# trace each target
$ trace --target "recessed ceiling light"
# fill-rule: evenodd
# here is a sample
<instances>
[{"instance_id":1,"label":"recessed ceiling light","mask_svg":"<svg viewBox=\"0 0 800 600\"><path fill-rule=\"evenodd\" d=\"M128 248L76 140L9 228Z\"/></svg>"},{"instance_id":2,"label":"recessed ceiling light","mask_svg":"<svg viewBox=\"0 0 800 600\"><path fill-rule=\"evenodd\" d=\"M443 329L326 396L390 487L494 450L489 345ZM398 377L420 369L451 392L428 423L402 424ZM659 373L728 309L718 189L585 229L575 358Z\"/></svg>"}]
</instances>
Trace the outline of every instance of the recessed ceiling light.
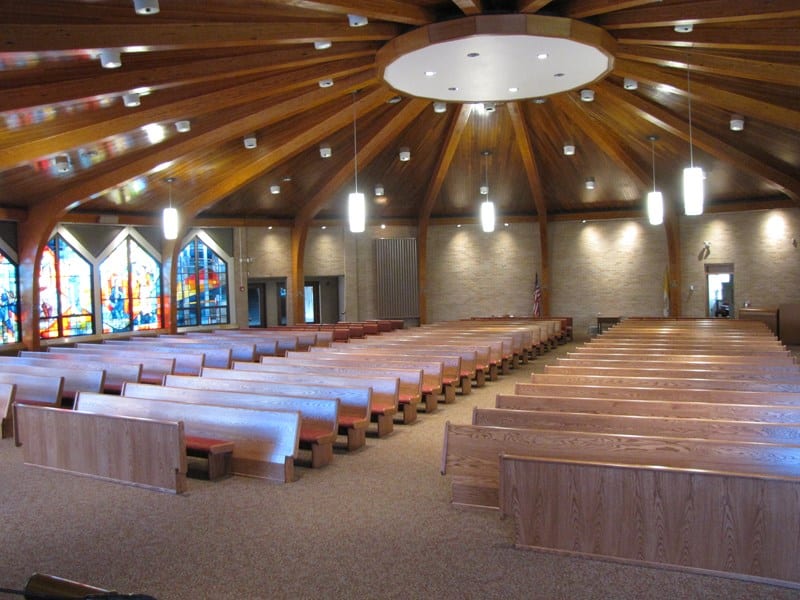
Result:
<instances>
[{"instance_id":1,"label":"recessed ceiling light","mask_svg":"<svg viewBox=\"0 0 800 600\"><path fill-rule=\"evenodd\" d=\"M471 52L467 54L467 57L471 58L475 58L480 56L480 53L478 52Z\"/></svg>"},{"instance_id":2,"label":"recessed ceiling light","mask_svg":"<svg viewBox=\"0 0 800 600\"><path fill-rule=\"evenodd\" d=\"M437 72L432 70L428 70L424 73L426 77L434 77L437 73Z\"/></svg>"},{"instance_id":3,"label":"recessed ceiling light","mask_svg":"<svg viewBox=\"0 0 800 600\"><path fill-rule=\"evenodd\" d=\"M545 60L548 58L548 54L546 53L541 53L537 55L537 59L541 60Z\"/></svg>"},{"instance_id":4,"label":"recessed ceiling light","mask_svg":"<svg viewBox=\"0 0 800 600\"><path fill-rule=\"evenodd\" d=\"M290 182L292 181L292 177L290 175L286 175L282 177L282 181L285 182Z\"/></svg>"},{"instance_id":5,"label":"recessed ceiling light","mask_svg":"<svg viewBox=\"0 0 800 600\"><path fill-rule=\"evenodd\" d=\"M624 78L624 82L623 85L624 89L629 90L634 90L638 89L638 82L635 80L631 78Z\"/></svg>"},{"instance_id":6,"label":"recessed ceiling light","mask_svg":"<svg viewBox=\"0 0 800 600\"><path fill-rule=\"evenodd\" d=\"M327 226L326 225L322 225L321 228L323 230L327 229Z\"/></svg>"},{"instance_id":7,"label":"recessed ceiling light","mask_svg":"<svg viewBox=\"0 0 800 600\"><path fill-rule=\"evenodd\" d=\"M448 91L455 92L459 91L459 88L455 86L452 86L448 88Z\"/></svg>"},{"instance_id":8,"label":"recessed ceiling light","mask_svg":"<svg viewBox=\"0 0 800 600\"><path fill-rule=\"evenodd\" d=\"M515 93L519 91L519 88L517 87L513 87L513 86L508 88L508 91L512 93Z\"/></svg>"},{"instance_id":9,"label":"recessed ceiling light","mask_svg":"<svg viewBox=\"0 0 800 600\"><path fill-rule=\"evenodd\" d=\"M400 103L402 99L401 96L393 96L386 102L390 104L395 104Z\"/></svg>"},{"instance_id":10,"label":"recessed ceiling light","mask_svg":"<svg viewBox=\"0 0 800 600\"><path fill-rule=\"evenodd\" d=\"M348 14L348 22L351 27L360 27L364 26L368 24L368 18L364 16L353 14Z\"/></svg>"},{"instance_id":11,"label":"recessed ceiling light","mask_svg":"<svg viewBox=\"0 0 800 600\"><path fill-rule=\"evenodd\" d=\"M565 74L561 72L557 73L556 72L553 76L557 78L564 77Z\"/></svg>"},{"instance_id":12,"label":"recessed ceiling light","mask_svg":"<svg viewBox=\"0 0 800 600\"><path fill-rule=\"evenodd\" d=\"M674 31L680 33L691 33L693 30L693 25L691 24L679 24L674 26Z\"/></svg>"},{"instance_id":13,"label":"recessed ceiling light","mask_svg":"<svg viewBox=\"0 0 800 600\"><path fill-rule=\"evenodd\" d=\"M159 5L158 0L134 0L134 6L136 14L142 15L146 15L157 14L159 11Z\"/></svg>"},{"instance_id":14,"label":"recessed ceiling light","mask_svg":"<svg viewBox=\"0 0 800 600\"><path fill-rule=\"evenodd\" d=\"M327 88L330 87L334 85L334 83L332 79L324 79L319 81L319 87L323 88Z\"/></svg>"},{"instance_id":15,"label":"recessed ceiling light","mask_svg":"<svg viewBox=\"0 0 800 600\"><path fill-rule=\"evenodd\" d=\"M457 228L461 228L462 226L461 224L457 224Z\"/></svg>"},{"instance_id":16,"label":"recessed ceiling light","mask_svg":"<svg viewBox=\"0 0 800 600\"><path fill-rule=\"evenodd\" d=\"M322 50L329 49L332 45L332 44L331 40L318 40L314 42L314 48L318 50Z\"/></svg>"},{"instance_id":17,"label":"recessed ceiling light","mask_svg":"<svg viewBox=\"0 0 800 600\"><path fill-rule=\"evenodd\" d=\"M531 101L535 104L543 104L547 102L547 99L543 97L537 97L539 98L535 98Z\"/></svg>"}]
</instances>

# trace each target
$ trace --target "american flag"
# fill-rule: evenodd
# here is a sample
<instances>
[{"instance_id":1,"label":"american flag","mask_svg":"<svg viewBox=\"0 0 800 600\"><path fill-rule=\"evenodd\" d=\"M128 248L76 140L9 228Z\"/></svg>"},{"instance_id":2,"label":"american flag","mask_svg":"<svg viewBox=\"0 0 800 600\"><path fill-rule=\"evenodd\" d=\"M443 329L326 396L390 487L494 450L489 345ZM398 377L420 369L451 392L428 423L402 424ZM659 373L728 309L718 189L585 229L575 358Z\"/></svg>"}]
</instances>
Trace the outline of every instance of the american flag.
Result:
<instances>
[{"instance_id":1,"label":"american flag","mask_svg":"<svg viewBox=\"0 0 800 600\"><path fill-rule=\"evenodd\" d=\"M541 317L541 307L542 293L538 277L538 271L535 277L535 281L533 297L533 317Z\"/></svg>"}]
</instances>

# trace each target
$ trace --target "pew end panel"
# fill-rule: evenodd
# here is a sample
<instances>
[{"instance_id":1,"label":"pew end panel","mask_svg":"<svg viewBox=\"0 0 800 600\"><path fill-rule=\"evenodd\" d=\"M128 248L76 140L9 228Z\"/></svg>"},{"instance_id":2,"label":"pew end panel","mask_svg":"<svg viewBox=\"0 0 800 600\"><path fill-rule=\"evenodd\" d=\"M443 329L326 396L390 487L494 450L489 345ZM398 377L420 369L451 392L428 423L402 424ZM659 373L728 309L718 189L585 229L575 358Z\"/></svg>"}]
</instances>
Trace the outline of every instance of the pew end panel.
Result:
<instances>
[{"instance_id":1,"label":"pew end panel","mask_svg":"<svg viewBox=\"0 0 800 600\"><path fill-rule=\"evenodd\" d=\"M186 491L187 462L183 422L175 421L99 414L33 405L16 404L14 409L17 425L22 435L24 462L29 465L162 491L181 493Z\"/></svg>"},{"instance_id":2,"label":"pew end panel","mask_svg":"<svg viewBox=\"0 0 800 600\"><path fill-rule=\"evenodd\" d=\"M641 565L692 571L800 588L800 511L786 507L797 507L800 496L800 479L763 477L688 469L647 467L586 461L554 460L540 457L502 454L500 458L500 513L514 518L517 546Z\"/></svg>"},{"instance_id":3,"label":"pew end panel","mask_svg":"<svg viewBox=\"0 0 800 600\"><path fill-rule=\"evenodd\" d=\"M14 436L13 419L13 408L16 386L12 383L0 383L0 439L10 438Z\"/></svg>"}]
</instances>

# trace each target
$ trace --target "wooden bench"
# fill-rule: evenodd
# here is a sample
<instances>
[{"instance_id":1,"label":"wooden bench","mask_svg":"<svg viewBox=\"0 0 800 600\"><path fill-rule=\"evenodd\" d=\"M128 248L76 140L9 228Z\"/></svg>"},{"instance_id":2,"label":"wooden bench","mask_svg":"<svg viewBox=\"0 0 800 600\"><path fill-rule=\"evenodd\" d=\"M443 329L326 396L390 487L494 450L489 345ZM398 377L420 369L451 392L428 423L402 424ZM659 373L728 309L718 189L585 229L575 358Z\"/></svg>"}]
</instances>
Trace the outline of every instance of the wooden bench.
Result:
<instances>
[{"instance_id":1,"label":"wooden bench","mask_svg":"<svg viewBox=\"0 0 800 600\"><path fill-rule=\"evenodd\" d=\"M655 416L638 412L634 414L620 414L596 412L570 412L567 400L566 405L555 411L488 408L473 408L472 425L520 428L544 429L556 431L573 431L638 435L644 434L660 437L698 438L712 440L729 440L800 445L800 405L795 415L795 420L778 422L733 420L717 418L713 411L704 417Z\"/></svg>"},{"instance_id":2,"label":"wooden bench","mask_svg":"<svg viewBox=\"0 0 800 600\"><path fill-rule=\"evenodd\" d=\"M339 404L338 399L328 399L316 397L295 397L221 390L219 386L210 389L205 386L206 381L199 377L183 376L180 387L156 386L149 384L125 384L121 395L128 397L171 401L192 404L230 406L230 407L294 411L300 412L301 422L299 442L301 448L305 448L311 451L311 468L319 468L330 464L333 459L333 444L337 436Z\"/></svg>"},{"instance_id":3,"label":"wooden bench","mask_svg":"<svg viewBox=\"0 0 800 600\"><path fill-rule=\"evenodd\" d=\"M205 364L205 355L204 351L179 348L160 347L153 345L137 345L133 347L130 342L117 343L113 340L106 340L103 344L86 343L80 342L75 345L77 349L95 352L105 352L110 350L117 353L124 353L137 356L151 356L174 359L174 374L198 375Z\"/></svg>"},{"instance_id":4,"label":"wooden bench","mask_svg":"<svg viewBox=\"0 0 800 600\"><path fill-rule=\"evenodd\" d=\"M259 373L252 371L231 370L204 368L201 379L208 380L208 384L190 382L187 376L167 376L166 384L178 388L184 380L187 385L208 385L208 389L223 389L233 391L256 392L292 396L309 396L339 400L338 429L339 433L347 436L346 448L350 451L357 450L366 444L366 431L371 420L372 388L368 386L359 386L351 384L349 380L340 381L338 385L328 383L298 383L296 374Z\"/></svg>"},{"instance_id":5,"label":"wooden bench","mask_svg":"<svg viewBox=\"0 0 800 600\"><path fill-rule=\"evenodd\" d=\"M14 385L14 405L21 403L60 408L62 403L64 381L62 376L44 376L0 371L0 384ZM6 412L3 421L3 437L7 436L10 431L14 438L16 446L21 444L20 434L14 420L13 408L10 413Z\"/></svg>"},{"instance_id":6,"label":"wooden bench","mask_svg":"<svg viewBox=\"0 0 800 600\"><path fill-rule=\"evenodd\" d=\"M80 411L168 420L183 420L186 434L196 437L226 440L234 443L233 462L233 474L265 479L282 483L294 480L294 462L298 454L300 426L300 413L295 411L280 411L197 404L188 409L185 403L163 400L146 399L84 392L77 395L76 408Z\"/></svg>"},{"instance_id":7,"label":"wooden bench","mask_svg":"<svg viewBox=\"0 0 800 600\"><path fill-rule=\"evenodd\" d=\"M166 339L160 337L138 337L131 340L105 340L103 344L107 344L136 351L154 351L164 354L183 353L187 352L196 355L203 354L203 360L198 370L194 373L197 363L192 363L191 366L176 357L176 372L183 374L198 374L203 366L211 366L219 368L230 368L233 354L234 346L221 341L217 346L186 338L182 341L171 339ZM236 348L243 360L254 361L255 352L254 345L246 345L242 348Z\"/></svg>"},{"instance_id":8,"label":"wooden bench","mask_svg":"<svg viewBox=\"0 0 800 600\"><path fill-rule=\"evenodd\" d=\"M59 377L63 379L62 394L62 400L72 401L77 391L94 391L99 392L103 391L105 376L105 371L92 369L87 365L82 368L77 369L69 365L58 363L46 366L37 366L25 364L22 360L15 357L0 357L0 373L8 373L14 375L27 375L45 378ZM18 396L18 401L26 401L25 390L21 390ZM46 400L35 400L39 403L52 404Z\"/></svg>"},{"instance_id":9,"label":"wooden bench","mask_svg":"<svg viewBox=\"0 0 800 600\"><path fill-rule=\"evenodd\" d=\"M128 351L114 351L111 346L101 347L100 344L97 349L90 349L50 346L47 353L65 355L72 360L89 360L114 361L128 364L141 365L141 382L161 384L165 375L174 373L176 359L172 356L166 357L148 353L135 353Z\"/></svg>"},{"instance_id":10,"label":"wooden bench","mask_svg":"<svg viewBox=\"0 0 800 600\"><path fill-rule=\"evenodd\" d=\"M584 385L604 385L608 386L706 389L727 390L800 392L800 384L791 381L787 382L779 379L767 377L745 379L721 378L706 378L704 373L683 374L685 376L669 376L664 373L659 374L641 373L637 375L583 374L575 375L548 372L532 374L532 382L537 383L562 383Z\"/></svg>"},{"instance_id":11,"label":"wooden bench","mask_svg":"<svg viewBox=\"0 0 800 600\"><path fill-rule=\"evenodd\" d=\"M697 572L709 572L758 581L800 587L800 571L797 560L800 553L799 537L788 533L800 530L800 513L796 509L800 485L796 468L785 465L766 476L757 471L697 466L651 468L648 455L643 456L641 464L633 464L634 457L627 455L624 461L613 458L607 462L593 458L561 460L535 455L504 455L499 458L500 504L502 513L513 518L516 530L516 545L582 556L590 556L648 566L657 565Z\"/></svg>"},{"instance_id":12,"label":"wooden bench","mask_svg":"<svg viewBox=\"0 0 800 600\"><path fill-rule=\"evenodd\" d=\"M225 338L256 340L275 344L275 351L273 356L284 356L287 351L296 351L302 349L308 349L300 341L301 332L297 331L290 331L283 333L275 331L254 329L243 330L229 329L222 330L214 330L213 335Z\"/></svg>"},{"instance_id":13,"label":"wooden bench","mask_svg":"<svg viewBox=\"0 0 800 600\"><path fill-rule=\"evenodd\" d=\"M417 418L417 409L422 396L422 369L380 367L369 361L356 361L347 365L325 364L321 360L310 364L304 361L291 364L294 360L277 358L263 357L260 364L262 368L285 370L290 369L295 372L307 372L311 370L321 373L332 375L380 377L387 377L398 380L397 408L402 411L402 424L409 424L415 422ZM258 370L258 366L251 365L247 363L234 363L234 369ZM373 401L377 393L377 387L373 386Z\"/></svg>"},{"instance_id":14,"label":"wooden bench","mask_svg":"<svg viewBox=\"0 0 800 600\"><path fill-rule=\"evenodd\" d=\"M115 416L32 405L16 404L15 419L22 439L23 459L26 464L159 490L180 493L186 491L187 464L183 423L178 420L161 420L123 416Z\"/></svg>"},{"instance_id":15,"label":"wooden bench","mask_svg":"<svg viewBox=\"0 0 800 600\"><path fill-rule=\"evenodd\" d=\"M274 338L266 338L256 335L248 335L244 332L236 333L226 336L223 330L216 333L188 332L184 335L191 340L196 338L203 341L207 340L213 343L214 340L229 340L235 344L241 341L253 344L255 352L254 361L257 361L262 356L273 356L277 355L278 349L278 341ZM233 357L234 362L239 359Z\"/></svg>"},{"instance_id":16,"label":"wooden bench","mask_svg":"<svg viewBox=\"0 0 800 600\"><path fill-rule=\"evenodd\" d=\"M150 340L156 340L161 341L168 346L174 347L181 344L190 344L204 351L206 355L205 366L217 368L228 368L233 360L254 362L257 360L256 343L252 340L244 338L237 339L232 337L216 336L212 334L191 335L185 334L160 334L156 337L134 337L131 341ZM230 348L230 355L226 358L224 354L214 354L217 349Z\"/></svg>"},{"instance_id":17,"label":"wooden bench","mask_svg":"<svg viewBox=\"0 0 800 600\"><path fill-rule=\"evenodd\" d=\"M109 360L110 361L85 359L77 360L67 355L53 352L20 351L19 357L8 357L9 359L14 358L21 360L27 365L48 367L52 365L52 361L57 360L63 363L62 367L75 370L84 368L92 370L105 370L105 377L103 389L104 393L120 393L123 384L127 381L136 382L141 381L142 367L141 363L131 363ZM4 362L7 358L0 358Z\"/></svg>"},{"instance_id":18,"label":"wooden bench","mask_svg":"<svg viewBox=\"0 0 800 600\"><path fill-rule=\"evenodd\" d=\"M394 417L399 411L399 378L373 374L360 370L334 366L318 366L314 368L301 364L292 364L285 359L275 365L269 364L234 363L232 371L254 376L259 380L286 381L289 375L289 380L297 383L363 387L372 388L371 412L370 419L376 423L378 437L383 437L393 432Z\"/></svg>"},{"instance_id":19,"label":"wooden bench","mask_svg":"<svg viewBox=\"0 0 800 600\"><path fill-rule=\"evenodd\" d=\"M322 361L329 365L348 366L354 364L362 364L367 360L375 368L393 368L422 371L422 380L418 398L425 404L425 413L433 413L437 408L440 395L446 403L455 401L455 391L453 378L448 376L448 370L458 369L452 365L446 366L444 360L450 362L447 358L431 356L421 356L409 355L399 352L374 352L361 347L354 347L353 350L340 350L320 348L318 352L287 352L286 358L296 363L303 362L307 364ZM412 399L416 395L413 375L408 385L405 379L401 379L401 401L405 402L404 398ZM381 360L372 360L379 356Z\"/></svg>"},{"instance_id":20,"label":"wooden bench","mask_svg":"<svg viewBox=\"0 0 800 600\"><path fill-rule=\"evenodd\" d=\"M788 366L797 368L793 355L787 351L783 352L740 354L713 354L708 352L674 353L663 352L659 350L626 352L618 349L611 351L601 352L596 349L590 350L581 348L574 352L566 353L565 358L570 359L606 361L638 361L644 364L657 363L680 363L687 362L692 363L731 364Z\"/></svg>"},{"instance_id":21,"label":"wooden bench","mask_svg":"<svg viewBox=\"0 0 800 600\"><path fill-rule=\"evenodd\" d=\"M16 387L14 383L0 383L0 439L13 437L13 410L14 398Z\"/></svg>"},{"instance_id":22,"label":"wooden bench","mask_svg":"<svg viewBox=\"0 0 800 600\"><path fill-rule=\"evenodd\" d=\"M621 368L672 370L706 370L716 372L760 372L773 373L777 375L789 375L800 376L800 369L796 364L754 360L748 362L732 360L701 359L690 355L681 360L659 360L652 358L639 360L633 357L620 359L597 357L582 358L574 357L559 357L555 366L566 367Z\"/></svg>"}]
</instances>

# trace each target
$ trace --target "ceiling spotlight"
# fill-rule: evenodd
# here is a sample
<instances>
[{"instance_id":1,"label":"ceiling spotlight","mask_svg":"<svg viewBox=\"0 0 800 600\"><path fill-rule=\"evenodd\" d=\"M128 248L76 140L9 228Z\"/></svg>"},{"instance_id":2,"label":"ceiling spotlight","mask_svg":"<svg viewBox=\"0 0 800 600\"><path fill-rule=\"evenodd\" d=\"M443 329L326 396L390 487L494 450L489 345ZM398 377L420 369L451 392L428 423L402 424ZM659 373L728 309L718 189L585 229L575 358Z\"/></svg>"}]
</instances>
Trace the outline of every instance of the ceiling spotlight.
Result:
<instances>
[{"instance_id":1,"label":"ceiling spotlight","mask_svg":"<svg viewBox=\"0 0 800 600\"><path fill-rule=\"evenodd\" d=\"M536 98L535 98L531 101L535 104L545 104L547 101L547 99L543 97L538 97Z\"/></svg>"},{"instance_id":2,"label":"ceiling spotlight","mask_svg":"<svg viewBox=\"0 0 800 600\"><path fill-rule=\"evenodd\" d=\"M257 147L257 139L255 135L249 135L244 138L243 142L246 149L253 149Z\"/></svg>"},{"instance_id":3,"label":"ceiling spotlight","mask_svg":"<svg viewBox=\"0 0 800 600\"><path fill-rule=\"evenodd\" d=\"M674 26L674 31L678 33L691 33L693 30L693 25L691 24L679 24Z\"/></svg>"},{"instance_id":4,"label":"ceiling spotlight","mask_svg":"<svg viewBox=\"0 0 800 600\"><path fill-rule=\"evenodd\" d=\"M272 195L276 195L280 194L281 189L279 185L271 185L270 188L270 192Z\"/></svg>"},{"instance_id":5,"label":"ceiling spotlight","mask_svg":"<svg viewBox=\"0 0 800 600\"><path fill-rule=\"evenodd\" d=\"M329 144L324 144L319 147L320 156L323 158L330 158L332 155L332 150Z\"/></svg>"},{"instance_id":6,"label":"ceiling spotlight","mask_svg":"<svg viewBox=\"0 0 800 600\"><path fill-rule=\"evenodd\" d=\"M624 78L624 81L623 86L625 90L634 90L638 89L638 81L635 80L631 78Z\"/></svg>"},{"instance_id":7,"label":"ceiling spotlight","mask_svg":"<svg viewBox=\"0 0 800 600\"><path fill-rule=\"evenodd\" d=\"M333 87L334 83L332 79L323 79L318 82L319 87L324 88Z\"/></svg>"},{"instance_id":8,"label":"ceiling spotlight","mask_svg":"<svg viewBox=\"0 0 800 600\"><path fill-rule=\"evenodd\" d=\"M360 27L364 26L368 24L368 18L364 16L352 14L347 14L350 27Z\"/></svg>"},{"instance_id":9,"label":"ceiling spotlight","mask_svg":"<svg viewBox=\"0 0 800 600\"><path fill-rule=\"evenodd\" d=\"M388 100L387 101L388 104L397 104L401 102L402 101L402 97L398 95L392 97Z\"/></svg>"},{"instance_id":10,"label":"ceiling spotlight","mask_svg":"<svg viewBox=\"0 0 800 600\"><path fill-rule=\"evenodd\" d=\"M730 119L730 129L733 131L742 131L744 128L744 118L740 115L732 115Z\"/></svg>"},{"instance_id":11,"label":"ceiling spotlight","mask_svg":"<svg viewBox=\"0 0 800 600\"><path fill-rule=\"evenodd\" d=\"M117 49L104 49L100 51L99 56L101 67L109 69L121 67L121 52Z\"/></svg>"},{"instance_id":12,"label":"ceiling spotlight","mask_svg":"<svg viewBox=\"0 0 800 600\"><path fill-rule=\"evenodd\" d=\"M589 89L582 89L580 95L581 101L586 102L590 102L594 101L595 95L593 90Z\"/></svg>"},{"instance_id":13,"label":"ceiling spotlight","mask_svg":"<svg viewBox=\"0 0 800 600\"><path fill-rule=\"evenodd\" d=\"M141 103L139 94L134 92L128 93L122 95L124 107L138 107Z\"/></svg>"},{"instance_id":14,"label":"ceiling spotlight","mask_svg":"<svg viewBox=\"0 0 800 600\"><path fill-rule=\"evenodd\" d=\"M56 156L54 160L55 168L57 173L62 174L69 173L72 169L71 162L69 156L65 154Z\"/></svg>"},{"instance_id":15,"label":"ceiling spotlight","mask_svg":"<svg viewBox=\"0 0 800 600\"><path fill-rule=\"evenodd\" d=\"M488 185L481 185L479 190L481 195L488 195L489 192Z\"/></svg>"},{"instance_id":16,"label":"ceiling spotlight","mask_svg":"<svg viewBox=\"0 0 800 600\"><path fill-rule=\"evenodd\" d=\"M566 156L571 156L575 154L575 146L571 144L567 144L563 146L563 154Z\"/></svg>"},{"instance_id":17,"label":"ceiling spotlight","mask_svg":"<svg viewBox=\"0 0 800 600\"><path fill-rule=\"evenodd\" d=\"M483 106L483 111L486 113L491 113L495 111L496 109L496 104L493 102L485 102L481 105Z\"/></svg>"},{"instance_id":18,"label":"ceiling spotlight","mask_svg":"<svg viewBox=\"0 0 800 600\"><path fill-rule=\"evenodd\" d=\"M409 161L411 157L411 153L409 148L405 147L404 147L400 149L399 154L399 160L403 162L405 162Z\"/></svg>"},{"instance_id":19,"label":"ceiling spotlight","mask_svg":"<svg viewBox=\"0 0 800 600\"><path fill-rule=\"evenodd\" d=\"M158 0L134 0L134 6L136 14L143 15L150 15L155 14L159 12L159 5Z\"/></svg>"},{"instance_id":20,"label":"ceiling spotlight","mask_svg":"<svg viewBox=\"0 0 800 600\"><path fill-rule=\"evenodd\" d=\"M385 194L384 186L381 184L376 184L374 190L375 197L376 196L384 196Z\"/></svg>"},{"instance_id":21,"label":"ceiling spotlight","mask_svg":"<svg viewBox=\"0 0 800 600\"><path fill-rule=\"evenodd\" d=\"M314 42L314 48L317 50L323 50L331 48L332 44L332 40L318 40Z\"/></svg>"},{"instance_id":22,"label":"ceiling spotlight","mask_svg":"<svg viewBox=\"0 0 800 600\"><path fill-rule=\"evenodd\" d=\"M594 190L596 186L595 178L594 177L590 177L586 179L585 184L585 188L588 190Z\"/></svg>"},{"instance_id":23,"label":"ceiling spotlight","mask_svg":"<svg viewBox=\"0 0 800 600\"><path fill-rule=\"evenodd\" d=\"M189 132L191 129L191 124L189 120L181 120L175 122L175 127L178 132L183 133Z\"/></svg>"},{"instance_id":24,"label":"ceiling spotlight","mask_svg":"<svg viewBox=\"0 0 800 600\"><path fill-rule=\"evenodd\" d=\"M445 113L446 111L446 102L437 101L433 103L433 108L435 113Z\"/></svg>"}]
</instances>

